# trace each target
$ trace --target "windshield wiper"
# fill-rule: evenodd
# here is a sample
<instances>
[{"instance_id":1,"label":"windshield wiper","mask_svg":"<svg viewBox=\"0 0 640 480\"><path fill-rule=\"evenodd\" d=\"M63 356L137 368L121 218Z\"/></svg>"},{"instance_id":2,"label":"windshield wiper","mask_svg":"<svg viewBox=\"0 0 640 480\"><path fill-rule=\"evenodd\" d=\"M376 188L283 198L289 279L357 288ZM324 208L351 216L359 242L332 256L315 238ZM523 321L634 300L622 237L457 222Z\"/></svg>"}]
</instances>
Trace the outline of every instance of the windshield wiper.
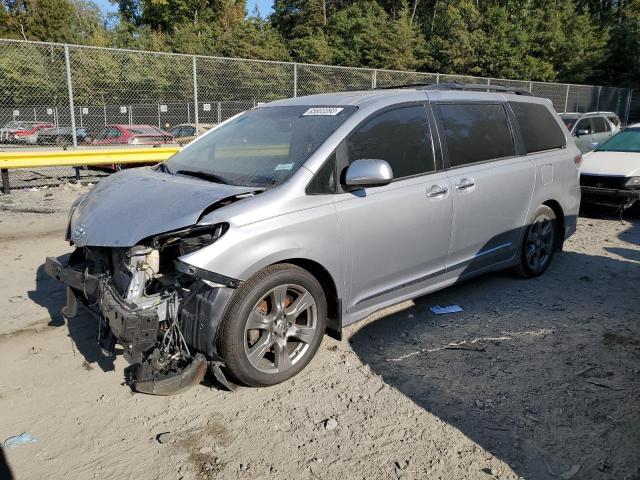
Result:
<instances>
[{"instance_id":1,"label":"windshield wiper","mask_svg":"<svg viewBox=\"0 0 640 480\"><path fill-rule=\"evenodd\" d=\"M229 184L228 180L221 176L213 173L201 171L179 170L175 173L176 175L180 174L190 176L217 183Z\"/></svg>"}]
</instances>

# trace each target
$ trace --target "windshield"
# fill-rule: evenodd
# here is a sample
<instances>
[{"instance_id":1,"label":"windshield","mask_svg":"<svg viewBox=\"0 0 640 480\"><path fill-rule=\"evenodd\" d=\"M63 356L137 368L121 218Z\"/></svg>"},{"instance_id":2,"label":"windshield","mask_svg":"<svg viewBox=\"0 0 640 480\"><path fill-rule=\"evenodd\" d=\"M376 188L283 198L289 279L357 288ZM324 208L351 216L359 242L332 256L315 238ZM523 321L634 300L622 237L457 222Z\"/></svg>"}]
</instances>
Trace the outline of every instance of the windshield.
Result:
<instances>
[{"instance_id":1,"label":"windshield","mask_svg":"<svg viewBox=\"0 0 640 480\"><path fill-rule=\"evenodd\" d=\"M236 185L270 188L280 185L291 176L328 137L357 109L353 106L343 107L283 106L285 107L261 107L247 111L211 132L191 146L173 156L164 166L173 174L184 172L199 172L202 178L216 179L221 182Z\"/></svg>"},{"instance_id":2,"label":"windshield","mask_svg":"<svg viewBox=\"0 0 640 480\"><path fill-rule=\"evenodd\" d=\"M612 137L606 142L599 146L596 151L628 152L633 152L640 153L640 128L630 128L632 129L627 129L618 133Z\"/></svg>"}]
</instances>

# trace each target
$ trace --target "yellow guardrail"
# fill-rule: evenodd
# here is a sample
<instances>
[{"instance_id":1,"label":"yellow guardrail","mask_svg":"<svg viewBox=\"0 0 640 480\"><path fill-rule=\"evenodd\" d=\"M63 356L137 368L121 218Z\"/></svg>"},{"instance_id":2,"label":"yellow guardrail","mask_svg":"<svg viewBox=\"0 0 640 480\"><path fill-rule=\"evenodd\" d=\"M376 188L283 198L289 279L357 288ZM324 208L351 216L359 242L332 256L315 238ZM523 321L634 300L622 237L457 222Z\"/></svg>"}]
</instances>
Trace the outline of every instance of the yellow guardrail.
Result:
<instances>
[{"instance_id":1,"label":"yellow guardrail","mask_svg":"<svg viewBox=\"0 0 640 480\"><path fill-rule=\"evenodd\" d=\"M0 151L0 170L26 168L40 168L44 167L98 165L145 163L157 163L165 160L180 150L179 146L172 147L111 149L92 149L41 151L37 150L25 151Z\"/></svg>"}]
</instances>

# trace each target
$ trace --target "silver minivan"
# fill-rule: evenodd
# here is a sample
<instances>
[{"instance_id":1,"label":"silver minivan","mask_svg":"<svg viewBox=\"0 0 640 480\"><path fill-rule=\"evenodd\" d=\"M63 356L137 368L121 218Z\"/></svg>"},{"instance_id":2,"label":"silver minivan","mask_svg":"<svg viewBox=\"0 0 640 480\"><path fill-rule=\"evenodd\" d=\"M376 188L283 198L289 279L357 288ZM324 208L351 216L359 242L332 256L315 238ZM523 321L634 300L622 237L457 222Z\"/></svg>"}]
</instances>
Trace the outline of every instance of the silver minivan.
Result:
<instances>
[{"instance_id":1,"label":"silver minivan","mask_svg":"<svg viewBox=\"0 0 640 480\"><path fill-rule=\"evenodd\" d=\"M342 328L384 307L426 294L488 271L512 268L527 278L543 274L565 239L575 231L580 198L579 175L580 153L548 100L510 92L471 91L456 84L317 95L272 102L236 116L210 130L167 161L153 168L132 169L111 175L73 205L66 236L75 250L63 258L47 258L46 271L69 287L64 316L75 316L79 300L99 316L99 343L105 355L113 355L116 342L132 366L128 376L134 390L158 394L175 393L201 380L209 367L220 382L264 386L280 383L301 371L313 357L325 333L339 336Z\"/></svg>"}]
</instances>

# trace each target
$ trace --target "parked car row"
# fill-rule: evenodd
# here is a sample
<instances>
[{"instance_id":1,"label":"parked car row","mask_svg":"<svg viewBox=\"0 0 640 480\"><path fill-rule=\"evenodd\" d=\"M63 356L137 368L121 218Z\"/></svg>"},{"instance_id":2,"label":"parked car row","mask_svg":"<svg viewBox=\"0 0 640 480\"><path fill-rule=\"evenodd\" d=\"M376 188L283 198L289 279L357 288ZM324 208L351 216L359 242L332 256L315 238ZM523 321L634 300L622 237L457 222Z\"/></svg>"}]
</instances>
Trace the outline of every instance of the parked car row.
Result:
<instances>
[{"instance_id":1,"label":"parked car row","mask_svg":"<svg viewBox=\"0 0 640 480\"><path fill-rule=\"evenodd\" d=\"M34 143L38 133L42 129L54 127L53 123L47 122L17 121L10 121L0 129L0 143Z\"/></svg>"},{"instance_id":2,"label":"parked car row","mask_svg":"<svg viewBox=\"0 0 640 480\"><path fill-rule=\"evenodd\" d=\"M103 127L92 135L87 127L76 127L76 136L78 144L105 145L156 145L177 143L182 144L188 143L211 128L214 124L181 124L174 127L169 131L150 125L136 125L114 124ZM0 131L0 143L5 143L31 145L48 145L67 146L73 144L73 129L69 127L56 127L49 122L10 121Z\"/></svg>"}]
</instances>

